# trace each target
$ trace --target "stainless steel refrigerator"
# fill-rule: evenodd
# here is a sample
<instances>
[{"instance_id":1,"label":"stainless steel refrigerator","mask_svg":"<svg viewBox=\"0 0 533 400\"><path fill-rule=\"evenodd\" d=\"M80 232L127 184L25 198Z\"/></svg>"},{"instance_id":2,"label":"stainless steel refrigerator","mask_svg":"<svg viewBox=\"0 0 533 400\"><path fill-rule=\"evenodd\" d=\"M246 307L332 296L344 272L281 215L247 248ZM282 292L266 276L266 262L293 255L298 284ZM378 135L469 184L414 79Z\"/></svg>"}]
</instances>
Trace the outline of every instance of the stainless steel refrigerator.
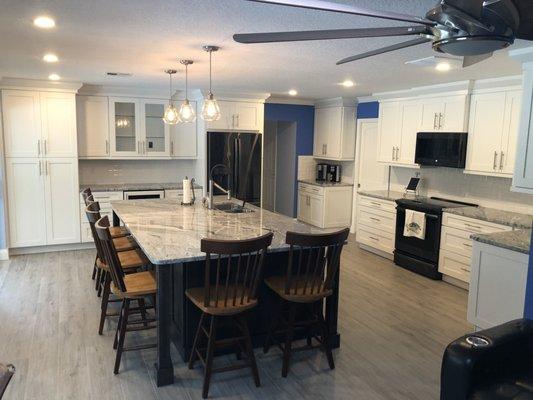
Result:
<instances>
[{"instance_id":1,"label":"stainless steel refrigerator","mask_svg":"<svg viewBox=\"0 0 533 400\"><path fill-rule=\"evenodd\" d=\"M222 164L227 168L216 168L213 175L214 180L222 186L231 190L232 196L239 199L258 206L260 205L261 197L261 135L250 133L238 133L208 132L207 149L208 158L207 179L208 183L212 167L218 164ZM214 195L223 195L221 191L215 188Z\"/></svg>"}]
</instances>

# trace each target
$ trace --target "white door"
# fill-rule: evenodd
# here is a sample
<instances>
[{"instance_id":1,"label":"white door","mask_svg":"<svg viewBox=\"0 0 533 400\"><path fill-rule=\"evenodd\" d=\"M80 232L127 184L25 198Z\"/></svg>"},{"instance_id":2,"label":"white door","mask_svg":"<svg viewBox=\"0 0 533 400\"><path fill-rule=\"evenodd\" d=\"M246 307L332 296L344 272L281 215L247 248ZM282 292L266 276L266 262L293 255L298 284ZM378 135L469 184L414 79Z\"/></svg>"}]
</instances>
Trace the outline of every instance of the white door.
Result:
<instances>
[{"instance_id":1,"label":"white door","mask_svg":"<svg viewBox=\"0 0 533 400\"><path fill-rule=\"evenodd\" d=\"M298 191L298 205L297 216L298 220L302 221L303 222L309 222L310 218L310 213L309 196L306 192Z\"/></svg>"},{"instance_id":2,"label":"white door","mask_svg":"<svg viewBox=\"0 0 533 400\"><path fill-rule=\"evenodd\" d=\"M6 170L8 205L9 243L9 247L15 247L38 246L46 244L44 170L43 161L36 158L6 158ZM74 218L79 221L79 210Z\"/></svg>"},{"instance_id":3,"label":"white door","mask_svg":"<svg viewBox=\"0 0 533 400\"><path fill-rule=\"evenodd\" d=\"M445 106L442 98L421 98L422 108L422 112L421 131L426 132L434 132L439 130L439 116L444 113Z\"/></svg>"},{"instance_id":4,"label":"white door","mask_svg":"<svg viewBox=\"0 0 533 400\"><path fill-rule=\"evenodd\" d=\"M328 126L326 140L326 156L329 158L341 158L341 139L343 127L343 116L344 108L340 107L333 107L331 108L327 108L327 120Z\"/></svg>"},{"instance_id":5,"label":"white door","mask_svg":"<svg viewBox=\"0 0 533 400\"><path fill-rule=\"evenodd\" d=\"M108 98L101 96L76 96L77 120L78 142L78 153L79 157L96 158L104 158L109 156L109 111Z\"/></svg>"},{"instance_id":6,"label":"white door","mask_svg":"<svg viewBox=\"0 0 533 400\"><path fill-rule=\"evenodd\" d=\"M141 125L140 118L140 107L139 100L134 98L119 98L109 98L109 124L110 152L111 156L118 157L142 157L141 148L140 129Z\"/></svg>"},{"instance_id":7,"label":"white door","mask_svg":"<svg viewBox=\"0 0 533 400\"><path fill-rule=\"evenodd\" d=\"M439 126L441 131L448 132L467 132L468 130L466 114L468 96L464 95L458 95L456 96L448 96L444 98L444 110L439 120Z\"/></svg>"},{"instance_id":8,"label":"white door","mask_svg":"<svg viewBox=\"0 0 533 400\"><path fill-rule=\"evenodd\" d=\"M219 109L220 107L221 116L219 120L217 121L208 122L206 125L206 130L215 132L218 130L224 131L228 130L232 130L234 127L234 122L235 108L233 102L225 101L218 101Z\"/></svg>"},{"instance_id":9,"label":"white door","mask_svg":"<svg viewBox=\"0 0 533 400\"><path fill-rule=\"evenodd\" d=\"M506 99L506 106L504 124L504 130L502 140L502 146L500 160L501 172L507 174L512 175L514 172L517 143L521 113L521 105L522 91L520 90L507 92Z\"/></svg>"},{"instance_id":10,"label":"white door","mask_svg":"<svg viewBox=\"0 0 533 400\"><path fill-rule=\"evenodd\" d=\"M397 154L397 162L407 165L415 165L415 158L416 140L417 134L420 130L421 126L422 104L417 100L403 102L401 105L399 142Z\"/></svg>"},{"instance_id":11,"label":"white door","mask_svg":"<svg viewBox=\"0 0 533 400\"><path fill-rule=\"evenodd\" d=\"M248 131L263 131L263 114L262 110L264 107L264 105L260 103L237 102L235 105L235 118L234 127L239 130Z\"/></svg>"},{"instance_id":12,"label":"white door","mask_svg":"<svg viewBox=\"0 0 533 400\"><path fill-rule=\"evenodd\" d=\"M466 169L471 171L497 173L499 170L498 166L501 148L501 143L504 120L505 98L505 94L500 92L495 93L477 94L472 96L470 112L469 132Z\"/></svg>"},{"instance_id":13,"label":"white door","mask_svg":"<svg viewBox=\"0 0 533 400\"><path fill-rule=\"evenodd\" d=\"M380 105L380 110L378 126L378 140L377 157L378 161L391 163L395 160L398 133L399 129L398 125L399 115L399 102L382 102Z\"/></svg>"},{"instance_id":14,"label":"white door","mask_svg":"<svg viewBox=\"0 0 533 400\"><path fill-rule=\"evenodd\" d=\"M171 157L175 158L192 159L197 158L197 135L198 123L196 121L192 123L180 123L170 126L170 147ZM195 106L196 102L191 101L191 105Z\"/></svg>"},{"instance_id":15,"label":"white door","mask_svg":"<svg viewBox=\"0 0 533 400\"><path fill-rule=\"evenodd\" d=\"M141 148L141 152L144 157L166 157L170 156L170 125L164 123L163 119L165 108L168 104L168 100L153 100L141 100L140 103L141 136L140 134ZM196 103L191 103L191 105L196 106ZM192 125L197 125L193 121Z\"/></svg>"},{"instance_id":16,"label":"white door","mask_svg":"<svg viewBox=\"0 0 533 400\"><path fill-rule=\"evenodd\" d=\"M310 194L308 195L309 201L309 216L308 223L315 226L322 227L324 224L324 197L318 195Z\"/></svg>"},{"instance_id":17,"label":"white door","mask_svg":"<svg viewBox=\"0 0 533 400\"><path fill-rule=\"evenodd\" d=\"M47 244L60 244L80 242L79 194L78 177L78 159L54 158L43 160L46 163L45 172L46 230Z\"/></svg>"},{"instance_id":18,"label":"white door","mask_svg":"<svg viewBox=\"0 0 533 400\"><path fill-rule=\"evenodd\" d=\"M5 150L6 157L38 157L42 149L41 142L41 114L39 93L32 91L4 90L2 93L2 105L4 136Z\"/></svg>"},{"instance_id":19,"label":"white door","mask_svg":"<svg viewBox=\"0 0 533 400\"><path fill-rule=\"evenodd\" d=\"M40 98L42 127L43 155L46 157L77 157L77 142L75 94L69 93L40 92Z\"/></svg>"}]
</instances>

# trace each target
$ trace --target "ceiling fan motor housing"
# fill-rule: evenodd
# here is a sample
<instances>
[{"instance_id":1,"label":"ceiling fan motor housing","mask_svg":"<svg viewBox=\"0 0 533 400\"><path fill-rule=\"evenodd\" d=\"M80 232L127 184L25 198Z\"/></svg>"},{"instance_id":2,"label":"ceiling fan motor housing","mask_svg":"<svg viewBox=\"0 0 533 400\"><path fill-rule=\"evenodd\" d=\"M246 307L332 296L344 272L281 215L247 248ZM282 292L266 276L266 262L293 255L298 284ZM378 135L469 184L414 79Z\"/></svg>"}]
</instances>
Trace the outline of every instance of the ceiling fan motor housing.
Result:
<instances>
[{"instance_id":1,"label":"ceiling fan motor housing","mask_svg":"<svg viewBox=\"0 0 533 400\"><path fill-rule=\"evenodd\" d=\"M508 47L514 43L516 33L519 27L520 17L516 8L511 0L502 0L479 7L479 10L468 9L469 13L458 5L468 3L468 1L460 2L456 0L442 0L438 5L428 12L427 19L434 21L438 24L431 29L435 37L433 44L434 50L444 53L459 56L472 56L490 53ZM475 11L479 15L473 15Z\"/></svg>"}]
</instances>

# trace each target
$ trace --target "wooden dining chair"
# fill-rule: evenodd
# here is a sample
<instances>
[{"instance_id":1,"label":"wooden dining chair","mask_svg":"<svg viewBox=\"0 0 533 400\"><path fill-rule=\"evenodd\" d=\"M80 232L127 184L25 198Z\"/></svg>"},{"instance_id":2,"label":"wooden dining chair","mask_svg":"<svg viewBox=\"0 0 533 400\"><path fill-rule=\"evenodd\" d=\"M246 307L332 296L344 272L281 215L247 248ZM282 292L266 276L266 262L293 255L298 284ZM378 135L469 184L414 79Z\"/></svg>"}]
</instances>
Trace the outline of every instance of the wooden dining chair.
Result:
<instances>
[{"instance_id":1,"label":"wooden dining chair","mask_svg":"<svg viewBox=\"0 0 533 400\"><path fill-rule=\"evenodd\" d=\"M15 372L15 367L11 364L6 364L0 363L0 399L2 399L5 392L9 383L11 380Z\"/></svg>"},{"instance_id":2,"label":"wooden dining chair","mask_svg":"<svg viewBox=\"0 0 533 400\"><path fill-rule=\"evenodd\" d=\"M202 397L207 399L212 373L251 367L255 385L260 387L260 380L253 350L250 333L243 313L257 306L257 291L262 279L263 260L268 247L271 243L273 234L269 233L253 239L231 241L211 239L201 239L201 251L206 253L205 274L204 286L186 289L186 297L202 312L193 344L192 351L189 362L189 368L192 369L196 360L200 359L205 369ZM214 354L216 346L234 346L238 354L245 353L247 358L237 364L213 369L213 362ZM221 319L231 320L240 332L240 336L217 341L217 328ZM200 343L204 339L208 340L206 349L200 348ZM207 328L203 325L209 318L209 324Z\"/></svg>"},{"instance_id":3,"label":"wooden dining chair","mask_svg":"<svg viewBox=\"0 0 533 400\"><path fill-rule=\"evenodd\" d=\"M305 350L317 347L312 345L312 338L316 339L326 355L330 368L335 369L331 347L329 329L324 319L322 301L333 293L333 286L340 267L340 258L343 247L349 235L349 228L334 233L313 235L287 232L286 237L286 243L290 246L286 276L275 276L264 279L267 286L277 294L279 302L272 318L263 350L267 353L272 343L279 335L284 334L284 345L278 344L283 353L282 377L286 377L289 370L291 351ZM305 329L307 337L307 345L296 349L291 348L295 329ZM296 322L296 316L301 317Z\"/></svg>"},{"instance_id":4,"label":"wooden dining chair","mask_svg":"<svg viewBox=\"0 0 533 400\"><path fill-rule=\"evenodd\" d=\"M122 301L122 305L113 346L117 351L114 367L114 374L118 374L123 352L128 351L140 350L157 347L156 343L141 344L128 347L124 347L126 332L137 331L157 328L156 318L148 316L146 311L155 308L155 296L157 292L156 276L154 270L125 274L123 265L120 258L120 254L116 249L109 230L110 225L108 216L104 216L96 222L95 229L100 240L111 280L111 292ZM135 319L130 319L131 314L141 313L141 318ZM131 307L131 301L137 301L138 307ZM153 306L147 306L145 300L148 299Z\"/></svg>"},{"instance_id":5,"label":"wooden dining chair","mask_svg":"<svg viewBox=\"0 0 533 400\"><path fill-rule=\"evenodd\" d=\"M117 315L108 313L108 307L110 300L111 286L111 274L105 256L104 249L95 227L96 223L101 217L99 211L97 211L97 203L91 203L86 208L86 213L97 252L97 260L96 264L99 271L99 290L102 296L101 305L101 313L98 334L102 334L106 317ZM140 249L136 249L126 251L118 252L118 256L122 270L126 273L130 273L135 272L142 267L146 267L151 265L148 259ZM112 239L114 243L116 239Z\"/></svg>"}]
</instances>

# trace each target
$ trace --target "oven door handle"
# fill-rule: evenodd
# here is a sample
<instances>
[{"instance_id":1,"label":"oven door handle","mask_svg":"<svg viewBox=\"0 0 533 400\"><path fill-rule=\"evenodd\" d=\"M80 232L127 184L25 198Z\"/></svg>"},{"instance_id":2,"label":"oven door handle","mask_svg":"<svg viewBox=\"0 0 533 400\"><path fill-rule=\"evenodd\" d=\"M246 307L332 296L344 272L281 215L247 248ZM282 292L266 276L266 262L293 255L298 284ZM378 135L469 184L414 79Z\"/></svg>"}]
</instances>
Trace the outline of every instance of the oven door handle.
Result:
<instances>
[{"instance_id":1,"label":"oven door handle","mask_svg":"<svg viewBox=\"0 0 533 400\"><path fill-rule=\"evenodd\" d=\"M437 220L439 219L439 216L437 215L429 214L425 214L426 218L426 219L430 219Z\"/></svg>"}]
</instances>

